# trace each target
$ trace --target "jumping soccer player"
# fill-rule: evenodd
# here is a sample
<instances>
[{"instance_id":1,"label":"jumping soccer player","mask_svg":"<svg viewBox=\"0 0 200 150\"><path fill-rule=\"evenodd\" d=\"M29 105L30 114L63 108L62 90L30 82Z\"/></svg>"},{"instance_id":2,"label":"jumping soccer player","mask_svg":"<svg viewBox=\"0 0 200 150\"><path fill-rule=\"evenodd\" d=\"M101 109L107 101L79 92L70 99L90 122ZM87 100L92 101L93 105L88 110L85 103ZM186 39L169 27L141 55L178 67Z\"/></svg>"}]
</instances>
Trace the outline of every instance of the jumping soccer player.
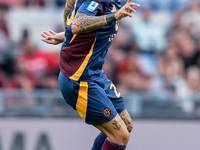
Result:
<instances>
[{"instance_id":1,"label":"jumping soccer player","mask_svg":"<svg viewBox=\"0 0 200 150\"><path fill-rule=\"evenodd\" d=\"M91 124L100 130L101 132L96 138L92 150L124 150L129 140L129 133L132 129L132 122L130 116L126 110L123 98L115 86L106 76L102 69L102 68L108 49L117 33L119 24L118 20L119 20L127 16L132 17L131 12L136 12L136 8L141 5L134 3L130 0L121 8L121 0L68 0L65 5L64 18L64 23L66 26L65 32L56 33L52 31L42 33L43 38L42 41L51 44L58 44L63 42L60 54L60 63L59 86L63 96L68 104L72 106L77 111L87 124Z\"/></svg>"}]
</instances>

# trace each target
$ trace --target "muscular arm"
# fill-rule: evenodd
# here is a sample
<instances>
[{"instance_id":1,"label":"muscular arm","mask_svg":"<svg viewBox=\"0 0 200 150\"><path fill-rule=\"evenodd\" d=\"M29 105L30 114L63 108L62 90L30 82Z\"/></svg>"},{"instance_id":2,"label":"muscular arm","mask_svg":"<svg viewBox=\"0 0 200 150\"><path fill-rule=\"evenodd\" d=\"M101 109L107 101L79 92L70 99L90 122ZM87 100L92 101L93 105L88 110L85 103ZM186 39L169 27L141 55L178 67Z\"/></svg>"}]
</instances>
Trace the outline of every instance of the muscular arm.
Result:
<instances>
[{"instance_id":1,"label":"muscular arm","mask_svg":"<svg viewBox=\"0 0 200 150\"><path fill-rule=\"evenodd\" d=\"M68 14L69 14L76 1L77 0L67 0L65 5L64 14L64 27L66 27Z\"/></svg>"},{"instance_id":2,"label":"muscular arm","mask_svg":"<svg viewBox=\"0 0 200 150\"><path fill-rule=\"evenodd\" d=\"M100 28L105 25L114 21L116 21L115 17L115 13L106 15L98 16L88 16L87 14L78 12L76 15L74 20L72 24L72 32L75 34L82 34L91 32L96 30Z\"/></svg>"},{"instance_id":3,"label":"muscular arm","mask_svg":"<svg viewBox=\"0 0 200 150\"><path fill-rule=\"evenodd\" d=\"M115 13L110 14L106 15L98 16L88 16L87 14L79 12L76 15L72 24L71 29L73 34L82 34L91 32L96 30L102 27L103 26L108 24L117 20L119 20L127 16L132 17L131 12L136 12L136 8L139 7L140 7L140 5L132 2L132 0L128 0L126 4L118 11Z\"/></svg>"}]
</instances>

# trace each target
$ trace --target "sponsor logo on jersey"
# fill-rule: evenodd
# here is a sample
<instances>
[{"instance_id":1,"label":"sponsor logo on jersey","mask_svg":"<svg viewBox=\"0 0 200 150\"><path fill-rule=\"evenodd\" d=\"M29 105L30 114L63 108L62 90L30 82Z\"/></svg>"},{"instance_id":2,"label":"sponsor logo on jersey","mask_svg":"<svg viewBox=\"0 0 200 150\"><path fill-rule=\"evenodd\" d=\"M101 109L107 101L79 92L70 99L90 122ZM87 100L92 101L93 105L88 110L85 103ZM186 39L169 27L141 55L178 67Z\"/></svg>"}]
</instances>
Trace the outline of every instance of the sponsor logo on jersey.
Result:
<instances>
[{"instance_id":1,"label":"sponsor logo on jersey","mask_svg":"<svg viewBox=\"0 0 200 150\"><path fill-rule=\"evenodd\" d=\"M99 4L96 2L92 1L88 7L87 6L87 10L90 10L88 11L93 12Z\"/></svg>"}]
</instances>

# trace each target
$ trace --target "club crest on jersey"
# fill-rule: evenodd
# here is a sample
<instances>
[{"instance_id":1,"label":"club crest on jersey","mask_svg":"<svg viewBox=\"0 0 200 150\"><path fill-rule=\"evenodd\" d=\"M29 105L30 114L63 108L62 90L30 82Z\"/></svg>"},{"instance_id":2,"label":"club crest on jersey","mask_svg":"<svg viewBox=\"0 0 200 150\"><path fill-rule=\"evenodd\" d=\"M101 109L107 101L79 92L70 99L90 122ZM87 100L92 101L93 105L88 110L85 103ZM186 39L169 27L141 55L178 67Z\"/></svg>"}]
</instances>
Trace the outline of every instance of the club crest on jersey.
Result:
<instances>
[{"instance_id":1,"label":"club crest on jersey","mask_svg":"<svg viewBox=\"0 0 200 150\"><path fill-rule=\"evenodd\" d=\"M111 114L111 109L109 108L105 108L103 112L104 116L109 117Z\"/></svg>"},{"instance_id":2,"label":"club crest on jersey","mask_svg":"<svg viewBox=\"0 0 200 150\"><path fill-rule=\"evenodd\" d=\"M93 1L92 1L88 7L87 6L87 10L90 10L88 11L93 12L99 4Z\"/></svg>"}]
</instances>

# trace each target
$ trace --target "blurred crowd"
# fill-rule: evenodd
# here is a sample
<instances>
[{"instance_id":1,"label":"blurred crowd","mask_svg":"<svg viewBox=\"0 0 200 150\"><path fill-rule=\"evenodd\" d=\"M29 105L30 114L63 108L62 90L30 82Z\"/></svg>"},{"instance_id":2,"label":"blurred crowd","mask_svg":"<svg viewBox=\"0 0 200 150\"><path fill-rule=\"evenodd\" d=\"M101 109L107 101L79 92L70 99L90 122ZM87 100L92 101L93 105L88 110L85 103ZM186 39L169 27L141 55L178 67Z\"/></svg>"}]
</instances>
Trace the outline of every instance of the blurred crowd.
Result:
<instances>
[{"instance_id":1,"label":"blurred crowd","mask_svg":"<svg viewBox=\"0 0 200 150\"><path fill-rule=\"evenodd\" d=\"M0 87L6 89L11 90L17 88L19 88L27 90L31 90L37 88L58 88L57 80L57 76L59 71L59 52L56 53L44 52L35 46L29 34L30 34L28 30L24 29L21 34L20 40L16 43L11 41L10 37L9 28L7 25L7 16L9 9L9 5L2 5L0 8L0 47Z\"/></svg>"},{"instance_id":2,"label":"blurred crowd","mask_svg":"<svg viewBox=\"0 0 200 150\"><path fill-rule=\"evenodd\" d=\"M49 5L48 4L48 3L52 4L52 2L54 6L59 7L63 7L65 4L65 0L0 0L0 4L12 6L32 7L32 6L34 7L36 7L34 6L43 8Z\"/></svg>"},{"instance_id":3,"label":"blurred crowd","mask_svg":"<svg viewBox=\"0 0 200 150\"><path fill-rule=\"evenodd\" d=\"M121 29L115 39L113 44L109 50L106 62L104 66L104 69L108 77L112 79L116 84L119 90L125 93L132 91L145 91L155 95L154 99L166 101L174 101L173 105L181 107L182 110L189 113L194 110L199 111L200 97L200 3L192 0L187 10L177 10L171 14L172 20L170 26L166 27L155 24L151 19L154 10L150 6L146 6L141 9L142 19L136 23L130 26L130 22L121 22ZM153 99L149 96L149 100Z\"/></svg>"},{"instance_id":4,"label":"blurred crowd","mask_svg":"<svg viewBox=\"0 0 200 150\"><path fill-rule=\"evenodd\" d=\"M112 45L109 50L107 57L105 61L104 70L106 74L116 85L121 92L125 94L134 91L150 93L155 96L152 98L171 103L172 107L179 107L185 112L190 113L195 111L200 114L200 1L190 1L186 9L175 9L171 14L171 21L169 26L162 26L155 23L152 18L154 14L155 10L151 5L146 5L139 10L141 14L141 18L133 24L128 21L120 21L120 29ZM30 38L28 30L24 29L19 43L13 43L10 39L10 35L6 20L9 9L9 5L1 5L0 10L0 87L9 90L18 88L28 90L32 90L36 88L58 88L57 77L59 70L59 53L51 53L47 51L43 51L36 47ZM11 0L16 5L20 5L25 7L31 5L37 5L40 7L45 7L45 0ZM63 6L66 1L58 0L54 4L58 6Z\"/></svg>"}]
</instances>

